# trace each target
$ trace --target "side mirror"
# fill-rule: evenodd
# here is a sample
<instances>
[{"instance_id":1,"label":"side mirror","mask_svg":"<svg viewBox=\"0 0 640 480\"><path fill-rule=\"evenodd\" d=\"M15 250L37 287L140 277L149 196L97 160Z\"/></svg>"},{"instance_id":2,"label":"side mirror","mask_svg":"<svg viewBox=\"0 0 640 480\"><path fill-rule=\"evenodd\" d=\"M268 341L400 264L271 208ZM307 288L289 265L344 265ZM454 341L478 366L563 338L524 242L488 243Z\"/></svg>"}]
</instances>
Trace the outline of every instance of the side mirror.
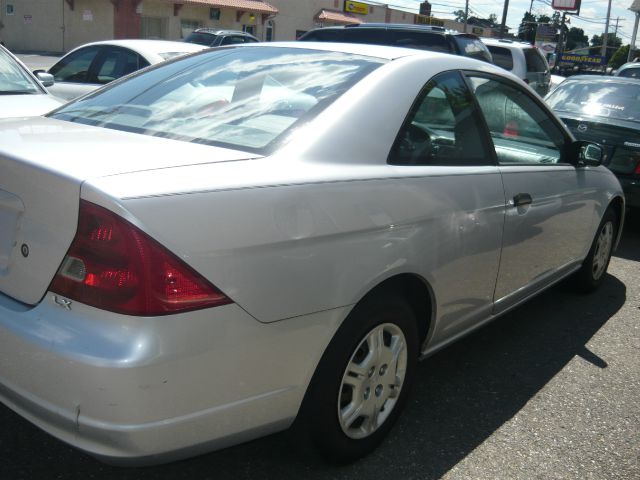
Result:
<instances>
[{"instance_id":1,"label":"side mirror","mask_svg":"<svg viewBox=\"0 0 640 480\"><path fill-rule=\"evenodd\" d=\"M574 143L578 158L577 158L579 166L598 166L602 163L604 152L603 148L598 144L586 141L578 141Z\"/></svg>"},{"instance_id":2,"label":"side mirror","mask_svg":"<svg viewBox=\"0 0 640 480\"><path fill-rule=\"evenodd\" d=\"M40 82L41 82L44 87L48 87L53 86L55 82L54 77L52 74L47 73L43 71L37 71L36 76Z\"/></svg>"}]
</instances>

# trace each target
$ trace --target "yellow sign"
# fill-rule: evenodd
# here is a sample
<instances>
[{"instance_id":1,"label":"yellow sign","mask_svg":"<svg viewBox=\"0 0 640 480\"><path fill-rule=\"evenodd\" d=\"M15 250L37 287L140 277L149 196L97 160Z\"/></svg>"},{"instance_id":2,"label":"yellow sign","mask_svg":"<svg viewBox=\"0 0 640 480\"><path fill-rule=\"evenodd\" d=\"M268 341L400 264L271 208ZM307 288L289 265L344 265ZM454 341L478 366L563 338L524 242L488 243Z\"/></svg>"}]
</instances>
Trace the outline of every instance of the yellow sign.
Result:
<instances>
[{"instance_id":1,"label":"yellow sign","mask_svg":"<svg viewBox=\"0 0 640 480\"><path fill-rule=\"evenodd\" d=\"M415 24L427 25L440 26L444 26L444 21L438 18L421 15L416 15L415 18Z\"/></svg>"},{"instance_id":2,"label":"yellow sign","mask_svg":"<svg viewBox=\"0 0 640 480\"><path fill-rule=\"evenodd\" d=\"M369 7L367 4L359 2L349 0L345 0L344 7L344 11L357 14L365 15L369 13Z\"/></svg>"}]
</instances>

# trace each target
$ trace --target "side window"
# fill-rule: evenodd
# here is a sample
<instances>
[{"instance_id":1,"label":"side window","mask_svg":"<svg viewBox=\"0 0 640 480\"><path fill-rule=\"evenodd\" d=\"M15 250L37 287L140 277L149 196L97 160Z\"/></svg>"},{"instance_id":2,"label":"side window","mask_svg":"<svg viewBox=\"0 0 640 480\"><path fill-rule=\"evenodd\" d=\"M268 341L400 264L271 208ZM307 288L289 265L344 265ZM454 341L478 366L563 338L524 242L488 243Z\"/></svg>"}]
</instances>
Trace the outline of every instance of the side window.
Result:
<instances>
[{"instance_id":1,"label":"side window","mask_svg":"<svg viewBox=\"0 0 640 480\"><path fill-rule=\"evenodd\" d=\"M486 165L492 163L492 156L488 155L486 146L478 127L480 117L476 109L472 95L459 72L445 72L435 77L427 83L408 115L393 145L389 158L389 163L397 165Z\"/></svg>"},{"instance_id":2,"label":"side window","mask_svg":"<svg viewBox=\"0 0 640 480\"><path fill-rule=\"evenodd\" d=\"M492 55L493 59L493 63L509 71L513 69L513 59L511 51L507 48L491 46L491 44L488 48Z\"/></svg>"},{"instance_id":3,"label":"side window","mask_svg":"<svg viewBox=\"0 0 640 480\"><path fill-rule=\"evenodd\" d=\"M142 60L138 54L130 50L117 48L110 48L103 53L99 58L95 69L96 71L95 83L104 84L108 83L116 79L133 72L145 66L146 62Z\"/></svg>"},{"instance_id":4,"label":"side window","mask_svg":"<svg viewBox=\"0 0 640 480\"><path fill-rule=\"evenodd\" d=\"M99 47L89 47L79 50L70 55L54 65L49 71L54 77L56 82L70 82L85 83L89 81L88 76L90 66L100 49Z\"/></svg>"},{"instance_id":5,"label":"side window","mask_svg":"<svg viewBox=\"0 0 640 480\"><path fill-rule=\"evenodd\" d=\"M521 89L503 82L486 78L470 77L478 101L487 123L499 163L504 165L513 164L553 164L562 162L562 152L565 141L564 133L555 124L547 112L536 103L528 93Z\"/></svg>"}]
</instances>

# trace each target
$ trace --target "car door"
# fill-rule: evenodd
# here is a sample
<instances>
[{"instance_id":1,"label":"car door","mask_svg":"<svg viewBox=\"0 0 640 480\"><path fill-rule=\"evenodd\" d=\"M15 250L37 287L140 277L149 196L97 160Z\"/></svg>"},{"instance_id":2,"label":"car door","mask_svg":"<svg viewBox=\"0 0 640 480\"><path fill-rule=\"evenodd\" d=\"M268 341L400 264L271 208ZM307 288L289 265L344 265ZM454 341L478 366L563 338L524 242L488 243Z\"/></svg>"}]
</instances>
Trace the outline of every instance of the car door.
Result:
<instances>
[{"instance_id":1,"label":"car door","mask_svg":"<svg viewBox=\"0 0 640 480\"><path fill-rule=\"evenodd\" d=\"M563 275L581 261L592 230L592 212L596 201L595 192L590 191L585 180L588 171L575 165L574 159L567 158L571 139L540 101L523 88L507 79L472 73L469 78L487 125L502 176L507 203L501 259L495 294L495 313L500 312Z\"/></svg>"},{"instance_id":2,"label":"car door","mask_svg":"<svg viewBox=\"0 0 640 480\"><path fill-rule=\"evenodd\" d=\"M47 89L55 96L68 100L87 93L96 88L96 86L90 84L90 75L92 64L104 48L98 45L92 45L72 52L64 57L50 68L48 72L54 76L55 84Z\"/></svg>"},{"instance_id":3,"label":"car door","mask_svg":"<svg viewBox=\"0 0 640 480\"><path fill-rule=\"evenodd\" d=\"M465 330L477 322L490 316L493 305L493 296L498 270L505 210L505 201L500 172L495 162L488 139L480 129L481 119L472 95L459 71L450 71L438 75L428 82L414 104L398 134L387 161L393 166L390 176L403 178L402 191L410 191L414 205L421 205L422 217L420 221L425 227L418 243L422 245L423 275L431 281L438 304L438 321L431 340L437 344Z\"/></svg>"}]
</instances>

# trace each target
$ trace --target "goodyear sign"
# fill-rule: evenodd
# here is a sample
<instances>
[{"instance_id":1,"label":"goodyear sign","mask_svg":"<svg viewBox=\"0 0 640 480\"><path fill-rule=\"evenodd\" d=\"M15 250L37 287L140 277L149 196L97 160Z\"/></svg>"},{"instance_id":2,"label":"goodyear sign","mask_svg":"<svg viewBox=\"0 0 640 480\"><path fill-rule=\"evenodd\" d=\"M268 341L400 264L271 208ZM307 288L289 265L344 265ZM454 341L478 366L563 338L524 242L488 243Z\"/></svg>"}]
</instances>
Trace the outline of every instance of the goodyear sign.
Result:
<instances>
[{"instance_id":1,"label":"goodyear sign","mask_svg":"<svg viewBox=\"0 0 640 480\"><path fill-rule=\"evenodd\" d=\"M601 56L587 55L565 54L560 55L560 62L566 63L577 64L602 65L605 63L605 58Z\"/></svg>"},{"instance_id":2,"label":"goodyear sign","mask_svg":"<svg viewBox=\"0 0 640 480\"><path fill-rule=\"evenodd\" d=\"M438 18L421 15L416 15L415 18L415 24L427 25L440 26L444 26L444 21Z\"/></svg>"},{"instance_id":3,"label":"goodyear sign","mask_svg":"<svg viewBox=\"0 0 640 480\"><path fill-rule=\"evenodd\" d=\"M345 0L344 5L344 11L351 13L365 15L369 13L369 7L367 4L359 2L349 0Z\"/></svg>"}]
</instances>

